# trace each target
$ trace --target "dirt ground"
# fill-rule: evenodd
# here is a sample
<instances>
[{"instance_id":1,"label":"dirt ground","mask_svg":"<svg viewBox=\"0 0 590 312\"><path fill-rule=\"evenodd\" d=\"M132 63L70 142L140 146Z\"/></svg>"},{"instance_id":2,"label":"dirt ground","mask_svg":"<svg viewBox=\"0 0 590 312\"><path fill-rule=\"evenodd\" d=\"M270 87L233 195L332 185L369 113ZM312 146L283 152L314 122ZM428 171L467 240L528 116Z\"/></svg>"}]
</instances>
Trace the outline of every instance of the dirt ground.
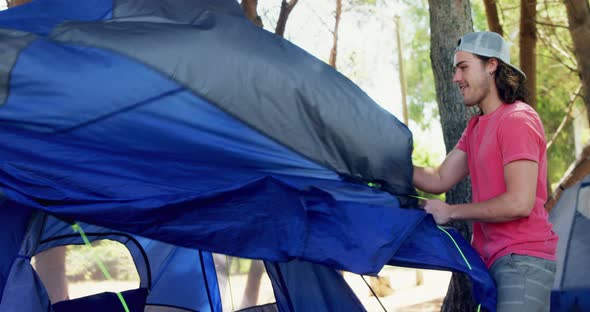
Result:
<instances>
[{"instance_id":1,"label":"dirt ground","mask_svg":"<svg viewBox=\"0 0 590 312\"><path fill-rule=\"evenodd\" d=\"M440 307L443 299L446 293L451 274L450 272L426 270L422 270L423 278L423 284L419 286L416 285L416 270L412 269L391 267L386 267L378 275L388 277L394 293L379 299L388 312L429 312L440 311ZM370 291L360 276L354 274L344 273L345 278L369 312L376 312L383 311L383 309L375 297L370 295ZM369 282L369 277L364 278Z\"/></svg>"},{"instance_id":2,"label":"dirt ground","mask_svg":"<svg viewBox=\"0 0 590 312\"><path fill-rule=\"evenodd\" d=\"M430 312L439 311L446 291L451 274L450 272L422 270L424 283L420 286L416 286L416 270L403 268L387 267L379 274L389 278L391 288L393 292L389 295L379 299L388 312ZM119 281L113 282L104 282L84 282L69 284L69 293L71 299L106 291L120 291L137 288L138 282ZM352 273L344 272L343 274L345 279L369 312L379 312L383 309L360 276ZM246 275L231 276L232 294L233 300L229 299L230 290L225 290L224 311L231 311L232 305L236 309L240 308L241 298L246 282ZM257 304L275 302L269 279L264 275ZM365 281L370 282L368 275Z\"/></svg>"}]
</instances>

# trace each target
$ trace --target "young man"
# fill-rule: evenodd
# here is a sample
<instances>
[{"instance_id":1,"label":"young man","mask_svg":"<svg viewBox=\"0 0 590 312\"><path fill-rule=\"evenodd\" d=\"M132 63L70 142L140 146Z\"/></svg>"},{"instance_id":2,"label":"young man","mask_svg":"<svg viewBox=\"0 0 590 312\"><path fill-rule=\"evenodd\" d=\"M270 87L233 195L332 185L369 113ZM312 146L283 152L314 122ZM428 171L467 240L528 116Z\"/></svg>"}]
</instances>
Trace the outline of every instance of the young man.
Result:
<instances>
[{"instance_id":1,"label":"young man","mask_svg":"<svg viewBox=\"0 0 590 312\"><path fill-rule=\"evenodd\" d=\"M444 224L452 220L473 220L473 234L472 245L479 253L496 283L498 292L497 311L549 311L550 294L555 274L555 254L558 237L553 231L544 207L547 196L546 149L543 125L537 113L525 103L526 91L523 83L526 78L524 73L510 62L509 48L501 36L492 32L479 32L465 34L459 41L454 56L455 73L453 79L459 88L466 106L478 106L481 113L471 119L459 142L438 168L414 167L413 181L416 187L430 193L444 193L469 174L472 181L473 202L468 204L450 205L438 200L428 200L423 208L433 216L437 224Z\"/></svg>"}]
</instances>

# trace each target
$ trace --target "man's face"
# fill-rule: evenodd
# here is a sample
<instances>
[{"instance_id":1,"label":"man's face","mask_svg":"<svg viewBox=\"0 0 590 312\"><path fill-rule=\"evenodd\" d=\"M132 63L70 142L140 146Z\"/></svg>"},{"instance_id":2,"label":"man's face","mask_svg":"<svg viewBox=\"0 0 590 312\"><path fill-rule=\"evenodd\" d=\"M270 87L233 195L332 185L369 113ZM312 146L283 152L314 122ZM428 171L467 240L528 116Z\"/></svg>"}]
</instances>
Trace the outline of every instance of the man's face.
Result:
<instances>
[{"instance_id":1,"label":"man's face","mask_svg":"<svg viewBox=\"0 0 590 312\"><path fill-rule=\"evenodd\" d=\"M493 80L493 76L486 69L485 62L477 57L473 54L465 51L458 51L454 56L454 61L453 65L455 72L453 78L453 80L458 86L466 106L470 107L478 104L489 95L491 86L490 79Z\"/></svg>"}]
</instances>

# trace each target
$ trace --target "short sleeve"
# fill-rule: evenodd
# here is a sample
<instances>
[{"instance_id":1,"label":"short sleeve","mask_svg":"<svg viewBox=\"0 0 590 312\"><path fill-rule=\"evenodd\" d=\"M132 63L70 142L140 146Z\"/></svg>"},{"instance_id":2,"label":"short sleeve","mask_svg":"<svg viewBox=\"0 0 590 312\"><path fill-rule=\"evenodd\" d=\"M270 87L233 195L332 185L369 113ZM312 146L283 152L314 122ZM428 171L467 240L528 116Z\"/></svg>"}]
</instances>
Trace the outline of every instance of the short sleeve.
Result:
<instances>
[{"instance_id":1,"label":"short sleeve","mask_svg":"<svg viewBox=\"0 0 590 312\"><path fill-rule=\"evenodd\" d=\"M544 130L541 121L536 113L525 111L516 111L506 116L502 121L499 127L498 134L498 140L501 151L502 159L502 164L504 165L517 160L529 160L539 162L545 147L545 141Z\"/></svg>"},{"instance_id":2,"label":"short sleeve","mask_svg":"<svg viewBox=\"0 0 590 312\"><path fill-rule=\"evenodd\" d=\"M455 147L455 148L467 153L468 149L468 139L471 128L472 128L476 121L475 117L469 121L467 126L463 132L461 137Z\"/></svg>"}]
</instances>

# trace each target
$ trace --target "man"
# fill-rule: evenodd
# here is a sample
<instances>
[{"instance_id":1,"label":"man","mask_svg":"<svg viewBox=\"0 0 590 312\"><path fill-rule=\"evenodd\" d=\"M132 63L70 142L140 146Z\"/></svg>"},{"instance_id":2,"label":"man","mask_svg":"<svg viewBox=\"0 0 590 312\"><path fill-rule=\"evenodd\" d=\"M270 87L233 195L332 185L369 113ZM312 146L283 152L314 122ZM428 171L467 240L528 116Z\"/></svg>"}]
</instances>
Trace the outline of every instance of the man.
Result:
<instances>
[{"instance_id":1,"label":"man","mask_svg":"<svg viewBox=\"0 0 590 312\"><path fill-rule=\"evenodd\" d=\"M495 280L498 292L497 311L549 311L550 294L555 274L555 253L558 237L553 231L544 207L547 196L546 149L543 125L537 113L526 103L525 74L510 62L509 48L501 36L492 32L479 32L465 34L459 41L454 56L455 73L453 79L459 88L466 106L478 106L481 113L471 119L459 142L438 168L414 168L413 180L416 187L430 193L444 193L469 174L472 181L473 202L468 204L450 205L438 200L426 201L424 208L440 225L456 219L473 221L473 232L472 245L478 252Z\"/></svg>"}]
</instances>

